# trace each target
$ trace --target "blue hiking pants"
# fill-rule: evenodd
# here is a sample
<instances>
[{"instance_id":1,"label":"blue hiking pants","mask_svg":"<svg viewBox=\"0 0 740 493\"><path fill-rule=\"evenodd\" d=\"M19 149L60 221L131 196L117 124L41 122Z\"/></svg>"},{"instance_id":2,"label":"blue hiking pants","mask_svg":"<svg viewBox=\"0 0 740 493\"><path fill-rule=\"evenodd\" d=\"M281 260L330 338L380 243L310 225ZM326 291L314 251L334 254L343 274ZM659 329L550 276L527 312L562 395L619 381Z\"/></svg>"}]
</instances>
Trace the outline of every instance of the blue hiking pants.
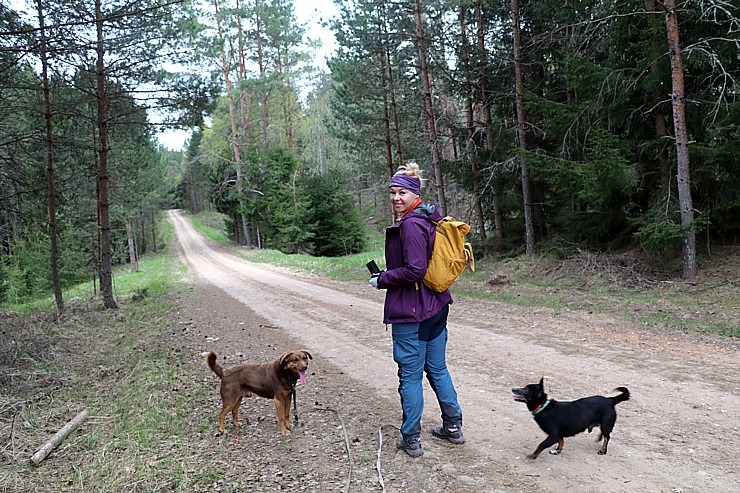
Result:
<instances>
[{"instance_id":1,"label":"blue hiking pants","mask_svg":"<svg viewBox=\"0 0 740 493\"><path fill-rule=\"evenodd\" d=\"M448 337L447 322L449 307L445 306L438 314L420 323L406 323L392 324L393 356L398 366L399 385L398 390L400 395L403 414L401 432L406 440L419 438L421 431L421 420L424 404L422 380L424 372L439 403L443 425L446 429L462 425L462 412L453 383L446 364L446 346Z\"/></svg>"}]
</instances>

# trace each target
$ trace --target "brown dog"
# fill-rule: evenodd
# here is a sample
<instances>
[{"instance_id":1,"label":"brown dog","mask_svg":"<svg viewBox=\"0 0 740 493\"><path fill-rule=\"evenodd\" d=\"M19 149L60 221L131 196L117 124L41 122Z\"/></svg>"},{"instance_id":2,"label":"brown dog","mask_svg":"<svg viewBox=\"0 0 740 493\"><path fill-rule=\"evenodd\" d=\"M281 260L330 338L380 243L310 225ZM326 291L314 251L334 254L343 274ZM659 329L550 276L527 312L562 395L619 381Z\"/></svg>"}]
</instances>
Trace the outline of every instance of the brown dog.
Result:
<instances>
[{"instance_id":1,"label":"brown dog","mask_svg":"<svg viewBox=\"0 0 740 493\"><path fill-rule=\"evenodd\" d=\"M239 428L238 412L243 397L250 397L253 393L264 398L273 398L282 435L289 435L293 426L289 417L291 399L295 391L295 384L299 381L303 386L306 382L305 373L308 367L308 360L312 358L311 354L305 350L284 353L275 360L260 364L243 364L228 368L221 367L216 361L217 357L214 352L209 352L205 358L206 363L213 372L221 379L220 392L222 403L222 409L219 415L219 431L225 434L225 417L231 411L234 426Z\"/></svg>"}]
</instances>

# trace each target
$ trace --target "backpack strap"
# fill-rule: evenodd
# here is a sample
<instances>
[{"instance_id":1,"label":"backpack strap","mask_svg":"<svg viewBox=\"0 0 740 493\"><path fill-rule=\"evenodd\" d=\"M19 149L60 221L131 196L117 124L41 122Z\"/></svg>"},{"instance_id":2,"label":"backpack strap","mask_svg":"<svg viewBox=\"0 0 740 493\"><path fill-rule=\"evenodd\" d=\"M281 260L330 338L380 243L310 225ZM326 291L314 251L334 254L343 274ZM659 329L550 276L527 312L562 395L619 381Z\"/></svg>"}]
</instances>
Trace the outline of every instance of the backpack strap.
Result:
<instances>
[{"instance_id":1,"label":"backpack strap","mask_svg":"<svg viewBox=\"0 0 740 493\"><path fill-rule=\"evenodd\" d=\"M471 243L467 242L464 245L464 249L468 264L467 264L469 272L475 272L475 260Z\"/></svg>"}]
</instances>

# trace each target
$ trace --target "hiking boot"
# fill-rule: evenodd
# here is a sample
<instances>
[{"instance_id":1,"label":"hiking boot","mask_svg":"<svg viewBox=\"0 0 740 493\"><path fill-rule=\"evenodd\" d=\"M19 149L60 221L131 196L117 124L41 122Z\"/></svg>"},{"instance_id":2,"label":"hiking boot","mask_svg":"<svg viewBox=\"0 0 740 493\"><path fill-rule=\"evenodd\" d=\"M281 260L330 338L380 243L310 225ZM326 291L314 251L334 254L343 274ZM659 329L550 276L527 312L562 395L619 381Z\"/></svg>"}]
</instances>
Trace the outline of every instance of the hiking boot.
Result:
<instances>
[{"instance_id":1,"label":"hiking boot","mask_svg":"<svg viewBox=\"0 0 740 493\"><path fill-rule=\"evenodd\" d=\"M446 428L442 426L437 427L433 427L431 430L432 435L440 439L446 440L454 444L461 444L465 443L465 439L461 427L454 427Z\"/></svg>"},{"instance_id":2,"label":"hiking boot","mask_svg":"<svg viewBox=\"0 0 740 493\"><path fill-rule=\"evenodd\" d=\"M419 438L406 440L401 433L399 434L396 440L396 445L397 449L405 451L408 455L415 458L419 457L423 455L423 450Z\"/></svg>"}]
</instances>

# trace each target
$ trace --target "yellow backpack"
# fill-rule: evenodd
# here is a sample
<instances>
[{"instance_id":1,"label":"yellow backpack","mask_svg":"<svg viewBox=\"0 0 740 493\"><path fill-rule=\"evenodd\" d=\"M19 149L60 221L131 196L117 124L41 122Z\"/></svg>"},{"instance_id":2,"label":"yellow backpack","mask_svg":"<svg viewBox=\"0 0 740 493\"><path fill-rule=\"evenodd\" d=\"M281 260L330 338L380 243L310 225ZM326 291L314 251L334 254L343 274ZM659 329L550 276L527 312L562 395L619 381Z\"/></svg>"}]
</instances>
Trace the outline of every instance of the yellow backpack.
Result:
<instances>
[{"instance_id":1,"label":"yellow backpack","mask_svg":"<svg viewBox=\"0 0 740 493\"><path fill-rule=\"evenodd\" d=\"M428 265L427 271L423 281L428 288L436 292L442 292L451 287L467 266L470 272L474 272L474 257L471 243L465 242L465 237L471 229L469 225L461 221L456 221L452 216L448 216L439 221L433 221L436 226L436 236L431 256Z\"/></svg>"}]
</instances>

